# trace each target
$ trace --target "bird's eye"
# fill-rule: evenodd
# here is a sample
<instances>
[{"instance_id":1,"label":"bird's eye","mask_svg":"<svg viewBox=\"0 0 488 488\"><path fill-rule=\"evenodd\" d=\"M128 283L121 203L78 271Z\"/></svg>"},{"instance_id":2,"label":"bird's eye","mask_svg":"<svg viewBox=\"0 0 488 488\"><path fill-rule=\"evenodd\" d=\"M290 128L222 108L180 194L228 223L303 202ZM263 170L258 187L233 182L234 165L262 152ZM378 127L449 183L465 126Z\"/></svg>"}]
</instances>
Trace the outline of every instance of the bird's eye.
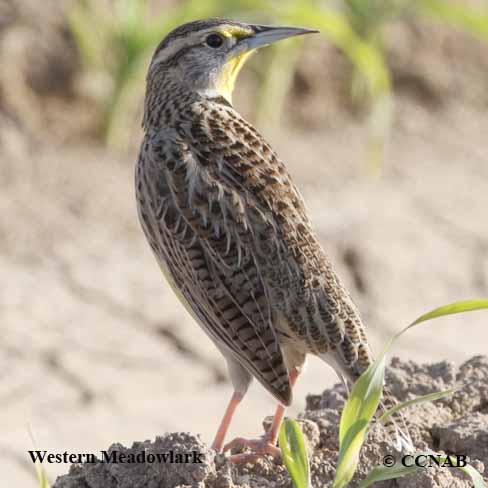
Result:
<instances>
[{"instance_id":1,"label":"bird's eye","mask_svg":"<svg viewBox=\"0 0 488 488\"><path fill-rule=\"evenodd\" d=\"M214 33L211 34L206 37L206 44L210 47L214 48L218 48L221 47L224 41L221 35Z\"/></svg>"}]
</instances>

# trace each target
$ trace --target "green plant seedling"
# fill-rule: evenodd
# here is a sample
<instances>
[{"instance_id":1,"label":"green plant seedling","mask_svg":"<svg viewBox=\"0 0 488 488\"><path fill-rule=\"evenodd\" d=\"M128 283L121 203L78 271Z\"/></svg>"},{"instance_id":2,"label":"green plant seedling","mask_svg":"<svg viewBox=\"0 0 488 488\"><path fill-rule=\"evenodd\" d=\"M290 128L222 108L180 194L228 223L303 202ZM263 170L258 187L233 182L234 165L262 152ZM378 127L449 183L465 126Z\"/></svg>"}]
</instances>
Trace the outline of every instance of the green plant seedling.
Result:
<instances>
[{"instance_id":1,"label":"green plant seedling","mask_svg":"<svg viewBox=\"0 0 488 488\"><path fill-rule=\"evenodd\" d=\"M382 393L386 360L386 355L394 343L401 335L414 326L432 319L454 314L484 309L488 309L488 298L455 302L435 309L422 315L398 333L394 335L377 359L359 378L355 383L347 400L341 416L339 436L339 452L338 463L333 488L345 488L351 480L357 468L360 450L365 439L374 414L378 408ZM431 394L405 402L388 410L379 420L384 421L396 411L420 402L437 400L453 393L457 388ZM392 468L377 467L370 476L389 476L382 479L391 479L415 472L397 467L397 471ZM471 476L476 470L470 466L461 468Z\"/></svg>"},{"instance_id":2,"label":"green plant seedling","mask_svg":"<svg viewBox=\"0 0 488 488\"><path fill-rule=\"evenodd\" d=\"M285 419L281 427L279 437L279 444L281 451L283 460L293 482L295 488L311 488L309 461L304 438L300 428L296 421L289 419Z\"/></svg>"}]
</instances>

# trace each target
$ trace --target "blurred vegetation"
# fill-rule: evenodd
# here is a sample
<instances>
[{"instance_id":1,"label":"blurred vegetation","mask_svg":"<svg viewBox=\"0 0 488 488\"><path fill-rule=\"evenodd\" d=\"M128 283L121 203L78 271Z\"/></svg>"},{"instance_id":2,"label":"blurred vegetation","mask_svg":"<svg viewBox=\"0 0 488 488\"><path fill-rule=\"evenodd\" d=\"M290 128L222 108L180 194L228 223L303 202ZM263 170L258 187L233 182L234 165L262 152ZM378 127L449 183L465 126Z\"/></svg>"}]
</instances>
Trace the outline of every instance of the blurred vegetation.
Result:
<instances>
[{"instance_id":1,"label":"blurred vegetation","mask_svg":"<svg viewBox=\"0 0 488 488\"><path fill-rule=\"evenodd\" d=\"M392 91L390 71L386 60L387 40L385 36L385 26L392 21L404 21L414 16L423 16L463 30L488 41L488 14L448 0L209 0L181 0L177 5L159 12L145 0L78 0L69 14L70 25L85 67L96 81L104 80L106 89L99 95L99 105L102 116L102 133L109 145L120 146L127 138L142 92L142 85L149 58L158 42L173 28L187 21L205 17L218 16L263 23L301 25L317 29L349 59L353 67L350 83L350 96L354 104L367 109L369 116L367 122L370 132L369 156L372 161L380 161L383 142L391 123L392 107ZM271 59L260 76L260 92L256 98L256 117L259 123L272 124L279 120L287 93L289 92L303 39L299 39L286 43L279 43L271 48Z\"/></svg>"}]
</instances>

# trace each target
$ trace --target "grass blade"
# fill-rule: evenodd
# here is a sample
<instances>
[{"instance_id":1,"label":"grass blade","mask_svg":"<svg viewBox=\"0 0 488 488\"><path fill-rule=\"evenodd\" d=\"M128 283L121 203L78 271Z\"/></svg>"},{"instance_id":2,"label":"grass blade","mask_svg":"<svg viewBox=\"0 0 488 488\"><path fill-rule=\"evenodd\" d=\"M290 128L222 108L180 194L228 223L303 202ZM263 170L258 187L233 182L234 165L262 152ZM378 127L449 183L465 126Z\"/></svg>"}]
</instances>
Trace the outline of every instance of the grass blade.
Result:
<instances>
[{"instance_id":1,"label":"grass blade","mask_svg":"<svg viewBox=\"0 0 488 488\"><path fill-rule=\"evenodd\" d=\"M50 484L47 477L46 473L43 467L37 462L36 461L35 465L38 481L38 488L50 488Z\"/></svg>"},{"instance_id":2,"label":"grass blade","mask_svg":"<svg viewBox=\"0 0 488 488\"><path fill-rule=\"evenodd\" d=\"M413 326L431 319L458 313L484 309L488 309L488 299L476 299L457 302L437 308L421 316L394 336L377 359L360 377L354 384L349 397L342 412L339 430L339 456L337 469L333 487L338 488L345 487L353 477L359 458L359 453L365 438L368 426L379 405L383 389L384 373L386 365L386 355L396 339ZM436 400L451 393L457 389L452 389L423 396L392 408L382 416L383 421L397 410L422 401ZM385 472L380 470L375 472L374 476L385 476L392 471Z\"/></svg>"},{"instance_id":3,"label":"grass blade","mask_svg":"<svg viewBox=\"0 0 488 488\"><path fill-rule=\"evenodd\" d=\"M411 406L415 404L426 402L431 402L446 397L450 395L459 389L459 387L455 387L450 389L449 389L424 395L402 403L396 405L387 410L384 414L379 417L378 422L383 422L389 417L396 412L400 410Z\"/></svg>"},{"instance_id":4,"label":"grass blade","mask_svg":"<svg viewBox=\"0 0 488 488\"><path fill-rule=\"evenodd\" d=\"M386 349L378 359L366 370L354 384L348 399L342 412L339 430L339 440L340 444L344 442L348 430L359 420L364 419L368 420L372 418L378 406L381 397L384 378L384 374L386 357Z\"/></svg>"},{"instance_id":5,"label":"grass blade","mask_svg":"<svg viewBox=\"0 0 488 488\"><path fill-rule=\"evenodd\" d=\"M341 416L339 431L339 456L337 469L333 487L338 488L345 487L353 477L358 463L360 450L364 441L369 424L378 407L381 398L386 364L386 355L392 345L405 331L422 322L447 315L488 308L488 299L477 299L457 302L437 308L421 316L394 336L377 359L359 378L354 384ZM398 471L396 475L392 469L379 466L370 473L371 483L366 479L367 484L361 486L368 486L373 482L382 479L390 479L411 473L414 468ZM380 418L384 420L396 411L407 406L424 401L435 400L452 393L456 388L423 396L393 407Z\"/></svg>"},{"instance_id":6,"label":"grass blade","mask_svg":"<svg viewBox=\"0 0 488 488\"><path fill-rule=\"evenodd\" d=\"M38 488L51 488L47 475L42 465L39 461L34 462L35 467L38 481ZM28 436L29 436L35 449L37 448L35 439L30 425L28 423L27 428Z\"/></svg>"},{"instance_id":7,"label":"grass blade","mask_svg":"<svg viewBox=\"0 0 488 488\"><path fill-rule=\"evenodd\" d=\"M343 442L341 443L336 473L332 487L335 488L343 488L348 485L355 473L359 459L360 451L365 439L369 422L365 419L361 419L357 421L348 429Z\"/></svg>"},{"instance_id":8,"label":"grass blade","mask_svg":"<svg viewBox=\"0 0 488 488\"><path fill-rule=\"evenodd\" d=\"M285 419L280 429L279 442L283 460L293 482L295 488L311 488L309 462L304 437L297 422L290 419Z\"/></svg>"},{"instance_id":9,"label":"grass blade","mask_svg":"<svg viewBox=\"0 0 488 488\"><path fill-rule=\"evenodd\" d=\"M439 307L427 313L422 315L394 336L394 339L396 339L409 329L423 322L441 317L460 313L485 309L488 309L488 299L473 299L455 302Z\"/></svg>"},{"instance_id":10,"label":"grass blade","mask_svg":"<svg viewBox=\"0 0 488 488\"><path fill-rule=\"evenodd\" d=\"M473 482L474 488L487 488L487 486L481 474L474 468L470 465L467 465L463 467L458 467L458 470L459 469L469 476Z\"/></svg>"},{"instance_id":11,"label":"grass blade","mask_svg":"<svg viewBox=\"0 0 488 488\"><path fill-rule=\"evenodd\" d=\"M333 488L344 488L351 480L356 470L359 459L360 450L364 442L368 426L378 407L382 394L386 361L386 353L391 345L391 341L377 359L355 382L342 412L339 429L339 455L337 468Z\"/></svg>"},{"instance_id":12,"label":"grass blade","mask_svg":"<svg viewBox=\"0 0 488 488\"><path fill-rule=\"evenodd\" d=\"M358 488L366 488L372 485L377 482L384 481L410 475L414 473L420 469L424 469L415 465L407 467L400 464L395 465L390 467L389 466L379 465L375 467L369 472L367 477L359 483Z\"/></svg>"}]
</instances>

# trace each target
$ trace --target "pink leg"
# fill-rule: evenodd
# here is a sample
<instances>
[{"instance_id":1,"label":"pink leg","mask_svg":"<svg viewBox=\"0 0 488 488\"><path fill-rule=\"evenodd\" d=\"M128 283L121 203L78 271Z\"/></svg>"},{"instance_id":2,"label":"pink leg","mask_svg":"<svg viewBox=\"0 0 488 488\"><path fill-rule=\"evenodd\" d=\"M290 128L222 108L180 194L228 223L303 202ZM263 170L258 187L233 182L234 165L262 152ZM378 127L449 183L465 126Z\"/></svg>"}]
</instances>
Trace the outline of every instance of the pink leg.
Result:
<instances>
[{"instance_id":1,"label":"pink leg","mask_svg":"<svg viewBox=\"0 0 488 488\"><path fill-rule=\"evenodd\" d=\"M234 392L228 405L223 418L219 427L212 445L212 447L215 451L219 453L221 452L225 437L234 414L237 407L243 397L242 393Z\"/></svg>"},{"instance_id":2,"label":"pink leg","mask_svg":"<svg viewBox=\"0 0 488 488\"><path fill-rule=\"evenodd\" d=\"M233 455L229 458L231 462L238 463L244 463L254 461L265 454L269 454L275 457L279 457L281 453L279 448L276 447L276 444L285 411L285 407L278 403L271 426L262 439L251 439L237 438L225 445L223 451L225 452L233 448L249 447L255 451L254 453L246 453ZM289 375L290 384L293 388L299 374L294 370Z\"/></svg>"}]
</instances>

